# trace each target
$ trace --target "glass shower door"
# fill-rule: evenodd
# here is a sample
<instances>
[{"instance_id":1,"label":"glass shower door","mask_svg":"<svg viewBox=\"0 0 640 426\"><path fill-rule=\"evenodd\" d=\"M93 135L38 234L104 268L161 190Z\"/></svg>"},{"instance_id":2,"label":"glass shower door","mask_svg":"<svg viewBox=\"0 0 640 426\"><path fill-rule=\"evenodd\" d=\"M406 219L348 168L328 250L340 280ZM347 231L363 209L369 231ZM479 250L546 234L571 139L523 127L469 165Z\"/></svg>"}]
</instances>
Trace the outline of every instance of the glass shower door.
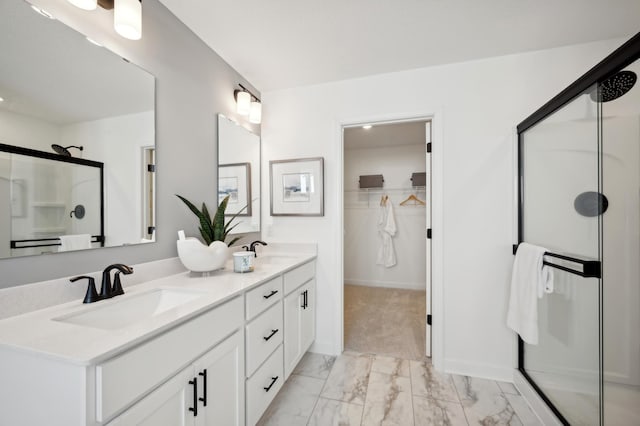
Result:
<instances>
[{"instance_id":1,"label":"glass shower door","mask_svg":"<svg viewBox=\"0 0 640 426\"><path fill-rule=\"evenodd\" d=\"M602 387L601 374L601 282L599 271L601 256L601 189L599 104L589 94L595 87L576 98L520 135L521 217L520 240L544 247L549 254L545 259L554 274L554 290L538 300L539 344L532 345L521 342L520 369L541 392L561 419L571 424L594 425L600 424ZM598 266L597 274L587 269Z\"/></svg>"}]
</instances>

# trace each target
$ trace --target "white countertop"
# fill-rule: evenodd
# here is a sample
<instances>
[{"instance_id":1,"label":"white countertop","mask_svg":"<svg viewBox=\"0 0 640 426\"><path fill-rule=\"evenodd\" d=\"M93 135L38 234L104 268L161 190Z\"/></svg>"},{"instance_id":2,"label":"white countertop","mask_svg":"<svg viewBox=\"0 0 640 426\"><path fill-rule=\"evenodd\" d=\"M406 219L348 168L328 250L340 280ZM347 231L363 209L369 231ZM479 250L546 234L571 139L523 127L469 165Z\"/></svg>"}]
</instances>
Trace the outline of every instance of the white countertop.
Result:
<instances>
[{"instance_id":1,"label":"white countertop","mask_svg":"<svg viewBox=\"0 0 640 426\"><path fill-rule=\"evenodd\" d=\"M304 253L268 253L273 256L285 256L276 264L260 264L260 257L256 261L254 272L241 274L233 272L232 261L228 262L223 270L213 272L206 276L186 272L139 284L129 288L125 288L126 294L90 304L84 304L79 300L0 320L0 350L8 349L28 352L80 365L94 364L122 352L191 318L231 299L282 273L314 259L316 254ZM162 288L200 291L204 294L196 299L149 318L115 330L107 330L58 321L54 319L117 303L126 298ZM100 282L95 284L99 291Z\"/></svg>"}]
</instances>

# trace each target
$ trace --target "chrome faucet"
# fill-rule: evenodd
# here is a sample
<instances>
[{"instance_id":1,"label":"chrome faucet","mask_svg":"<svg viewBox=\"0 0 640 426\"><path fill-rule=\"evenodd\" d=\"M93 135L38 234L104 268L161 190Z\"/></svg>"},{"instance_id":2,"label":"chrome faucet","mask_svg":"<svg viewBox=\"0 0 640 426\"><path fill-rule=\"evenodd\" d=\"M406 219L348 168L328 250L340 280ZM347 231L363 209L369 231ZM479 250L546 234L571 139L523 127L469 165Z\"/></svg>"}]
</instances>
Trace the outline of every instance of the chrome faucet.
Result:
<instances>
[{"instance_id":1,"label":"chrome faucet","mask_svg":"<svg viewBox=\"0 0 640 426\"><path fill-rule=\"evenodd\" d=\"M258 240L256 240L251 243L248 250L254 252L254 257L257 257L256 246L259 245L266 246L268 245L266 242Z\"/></svg>"}]
</instances>

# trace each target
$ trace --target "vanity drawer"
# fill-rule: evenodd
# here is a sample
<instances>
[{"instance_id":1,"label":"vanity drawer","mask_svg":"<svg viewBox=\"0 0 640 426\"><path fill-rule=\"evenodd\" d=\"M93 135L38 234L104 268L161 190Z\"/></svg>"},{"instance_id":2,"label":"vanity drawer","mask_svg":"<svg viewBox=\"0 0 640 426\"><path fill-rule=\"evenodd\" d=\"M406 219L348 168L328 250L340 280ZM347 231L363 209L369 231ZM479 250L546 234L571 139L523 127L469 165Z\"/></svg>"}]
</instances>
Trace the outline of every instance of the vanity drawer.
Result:
<instances>
[{"instance_id":1,"label":"vanity drawer","mask_svg":"<svg viewBox=\"0 0 640 426\"><path fill-rule=\"evenodd\" d=\"M246 293L246 319L249 320L278 301L282 299L282 291L283 287L282 280L282 275L275 278L262 284L256 288Z\"/></svg>"},{"instance_id":2,"label":"vanity drawer","mask_svg":"<svg viewBox=\"0 0 640 426\"><path fill-rule=\"evenodd\" d=\"M246 326L246 374L249 378L258 367L274 350L283 340L283 305L280 299L278 303L270 308L259 316Z\"/></svg>"},{"instance_id":3,"label":"vanity drawer","mask_svg":"<svg viewBox=\"0 0 640 426\"><path fill-rule=\"evenodd\" d=\"M283 349L281 344L279 347L256 372L246 383L247 413L247 424L251 425L255 425L282 386L284 381L283 370Z\"/></svg>"},{"instance_id":4,"label":"vanity drawer","mask_svg":"<svg viewBox=\"0 0 640 426\"><path fill-rule=\"evenodd\" d=\"M104 422L174 374L243 324L243 301L241 296L231 300L128 351L97 366L96 371L96 417L98 421Z\"/></svg>"},{"instance_id":5,"label":"vanity drawer","mask_svg":"<svg viewBox=\"0 0 640 426\"><path fill-rule=\"evenodd\" d=\"M285 295L288 294L296 288L308 281L315 276L315 261L311 261L300 266L284 274L284 291Z\"/></svg>"}]
</instances>

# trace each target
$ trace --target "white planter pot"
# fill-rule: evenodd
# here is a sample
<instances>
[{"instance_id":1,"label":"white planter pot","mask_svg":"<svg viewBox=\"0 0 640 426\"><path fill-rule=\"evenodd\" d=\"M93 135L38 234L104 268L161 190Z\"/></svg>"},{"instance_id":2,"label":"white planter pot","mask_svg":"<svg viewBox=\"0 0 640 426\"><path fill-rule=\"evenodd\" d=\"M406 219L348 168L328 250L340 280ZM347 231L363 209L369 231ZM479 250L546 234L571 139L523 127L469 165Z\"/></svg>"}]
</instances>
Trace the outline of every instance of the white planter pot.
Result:
<instances>
[{"instance_id":1,"label":"white planter pot","mask_svg":"<svg viewBox=\"0 0 640 426\"><path fill-rule=\"evenodd\" d=\"M178 255L183 265L192 272L208 272L223 268L229 256L229 249L225 243L220 241L214 241L208 246L204 245L199 239L190 237L191 238L181 239L177 241L177 247Z\"/></svg>"}]
</instances>

